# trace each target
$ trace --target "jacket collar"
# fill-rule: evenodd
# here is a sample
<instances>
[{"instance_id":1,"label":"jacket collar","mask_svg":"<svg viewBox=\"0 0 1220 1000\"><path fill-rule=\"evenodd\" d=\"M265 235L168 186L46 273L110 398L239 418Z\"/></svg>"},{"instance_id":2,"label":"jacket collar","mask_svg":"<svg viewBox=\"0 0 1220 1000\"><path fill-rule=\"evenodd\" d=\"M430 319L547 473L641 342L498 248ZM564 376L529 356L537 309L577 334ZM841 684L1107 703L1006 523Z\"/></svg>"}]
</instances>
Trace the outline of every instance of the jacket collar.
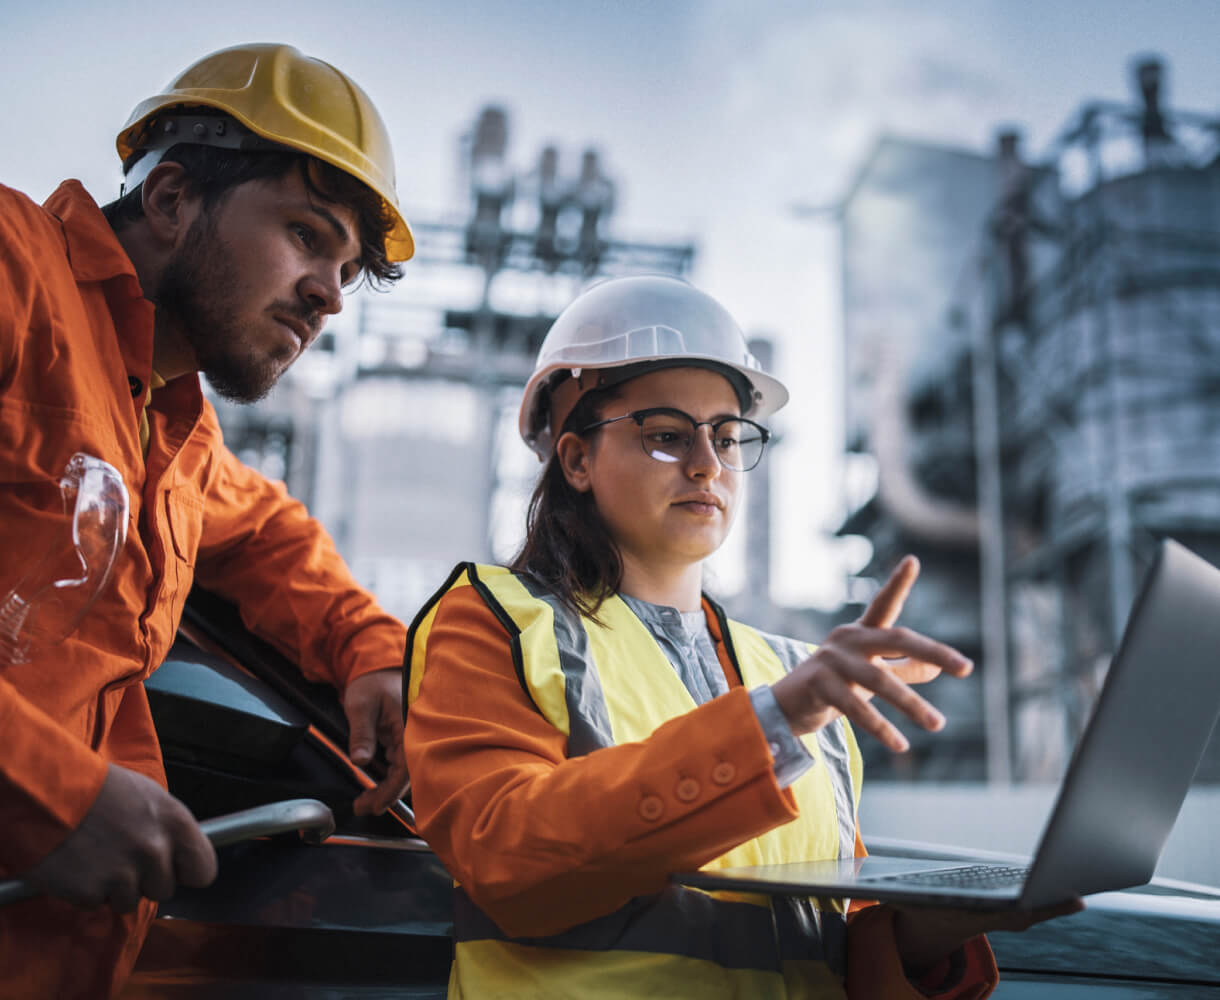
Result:
<instances>
[{"instance_id":1,"label":"jacket collar","mask_svg":"<svg viewBox=\"0 0 1220 1000\"><path fill-rule=\"evenodd\" d=\"M100 282L127 275L138 283L135 268L94 200L77 180L65 180L44 204L44 209L60 221L65 239L67 254L73 274L78 282Z\"/></svg>"},{"instance_id":2,"label":"jacket collar","mask_svg":"<svg viewBox=\"0 0 1220 1000\"><path fill-rule=\"evenodd\" d=\"M126 369L126 376L137 421L143 413L147 388L151 383L155 316L153 304L144 297L134 266L98 206L78 180L65 180L42 207L60 222L70 268L77 283L114 283L107 293L107 302L113 318ZM202 398L198 374L189 373L162 385L170 411L185 414L193 427L201 410ZM152 409L159 408L153 400Z\"/></svg>"}]
</instances>

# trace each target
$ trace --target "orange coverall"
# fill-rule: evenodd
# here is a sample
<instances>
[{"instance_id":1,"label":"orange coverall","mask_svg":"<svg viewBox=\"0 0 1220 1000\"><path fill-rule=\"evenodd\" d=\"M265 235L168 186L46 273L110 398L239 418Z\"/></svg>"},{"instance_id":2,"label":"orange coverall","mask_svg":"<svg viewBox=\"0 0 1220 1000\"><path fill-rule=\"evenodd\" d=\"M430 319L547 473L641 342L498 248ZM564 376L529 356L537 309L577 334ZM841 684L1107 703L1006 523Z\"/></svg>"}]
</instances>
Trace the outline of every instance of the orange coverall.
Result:
<instances>
[{"instance_id":1,"label":"orange coverall","mask_svg":"<svg viewBox=\"0 0 1220 1000\"><path fill-rule=\"evenodd\" d=\"M247 625L300 664L305 676L341 687L360 674L400 664L405 632L351 577L322 528L282 489L240 463L223 445L218 422L194 375L177 378L154 392L149 406L150 444L146 460L139 441L140 412L151 372L154 310L139 286L133 267L98 208L78 182L66 181L43 206L0 184L0 597L63 536L65 520L57 482L73 452L84 451L118 468L131 498L128 534L105 589L74 635L26 663L0 669L0 878L18 877L63 841L87 814L112 761L166 783L142 681L162 662L174 638L184 602L194 580L237 603ZM116 991L132 966L156 907L145 900L137 914L119 917L108 906L89 912L44 897L0 909L0 996L100 998Z\"/></svg>"},{"instance_id":2,"label":"orange coverall","mask_svg":"<svg viewBox=\"0 0 1220 1000\"><path fill-rule=\"evenodd\" d=\"M534 707L519 681L506 631L472 586L448 592L436 608L421 687L407 714L404 743L420 832L472 899L507 934L518 937L552 935L619 908L632 898L663 890L670 872L697 868L744 841L799 817L790 793L776 783L770 751L746 691L727 658L714 615L706 616L731 691L661 725L646 741L619 745L568 759L565 736ZM847 990L850 998L918 998L926 995L907 980L894 942L890 907L858 907L849 920ZM990 948L981 935L964 946L965 967L953 986L938 992L951 963L945 961L920 982L932 995L955 1000L982 1000L999 980ZM669 794L682 775L702 775L713 761L731 761L736 779L724 786L702 782L712 795L687 804ZM669 807L662 816L642 816L637 807L643 794L660 794ZM857 855L867 853L857 837Z\"/></svg>"}]
</instances>

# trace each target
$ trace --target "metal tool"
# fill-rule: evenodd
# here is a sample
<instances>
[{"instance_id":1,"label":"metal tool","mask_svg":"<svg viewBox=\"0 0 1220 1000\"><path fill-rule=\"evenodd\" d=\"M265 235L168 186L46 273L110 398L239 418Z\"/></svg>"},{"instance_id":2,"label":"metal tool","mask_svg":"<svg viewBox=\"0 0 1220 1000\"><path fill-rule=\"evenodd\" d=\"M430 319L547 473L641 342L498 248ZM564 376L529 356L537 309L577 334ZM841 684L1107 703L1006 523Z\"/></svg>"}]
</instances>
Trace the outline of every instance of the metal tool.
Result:
<instances>
[{"instance_id":1,"label":"metal tool","mask_svg":"<svg viewBox=\"0 0 1220 1000\"><path fill-rule=\"evenodd\" d=\"M334 815L326 804L314 799L302 798L271 803L245 810L212 818L200 823L200 828L215 848L221 847L247 840L289 832L298 832L307 843L320 844L335 831ZM20 879L0 882L0 907L41 894L37 889Z\"/></svg>"}]
</instances>

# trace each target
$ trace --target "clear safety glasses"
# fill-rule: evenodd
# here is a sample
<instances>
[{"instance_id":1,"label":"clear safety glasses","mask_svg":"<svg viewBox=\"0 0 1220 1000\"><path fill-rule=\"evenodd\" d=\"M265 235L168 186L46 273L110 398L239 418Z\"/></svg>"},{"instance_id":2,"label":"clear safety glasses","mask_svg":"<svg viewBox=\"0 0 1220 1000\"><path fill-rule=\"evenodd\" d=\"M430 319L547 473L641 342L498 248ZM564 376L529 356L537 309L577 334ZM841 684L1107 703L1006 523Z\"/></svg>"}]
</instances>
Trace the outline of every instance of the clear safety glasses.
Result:
<instances>
[{"instance_id":1,"label":"clear safety glasses","mask_svg":"<svg viewBox=\"0 0 1220 1000\"><path fill-rule=\"evenodd\" d=\"M672 463L681 462L691 450L700 427L707 426L715 453L723 467L737 471L750 471L760 463L771 432L761 425L742 417L725 417L715 421L697 421L682 410L666 407L654 407L591 423L579 431L582 435L601 427L626 420L633 420L639 427L641 444L645 453L657 461Z\"/></svg>"},{"instance_id":2,"label":"clear safety glasses","mask_svg":"<svg viewBox=\"0 0 1220 1000\"><path fill-rule=\"evenodd\" d=\"M23 663L69 636L94 604L108 580L115 561L126 540L129 499L121 474L109 463L83 453L73 454L59 481L65 516L63 534L48 547L46 555L0 601L0 666Z\"/></svg>"}]
</instances>

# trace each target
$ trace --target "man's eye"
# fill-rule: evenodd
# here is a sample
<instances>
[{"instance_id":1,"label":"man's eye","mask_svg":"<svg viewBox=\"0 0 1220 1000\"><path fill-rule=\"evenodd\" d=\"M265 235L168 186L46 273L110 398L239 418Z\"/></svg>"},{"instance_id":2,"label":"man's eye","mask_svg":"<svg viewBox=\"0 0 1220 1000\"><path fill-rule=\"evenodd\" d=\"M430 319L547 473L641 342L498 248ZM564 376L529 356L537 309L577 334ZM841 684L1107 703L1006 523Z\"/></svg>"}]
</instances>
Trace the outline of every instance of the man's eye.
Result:
<instances>
[{"instance_id":1,"label":"man's eye","mask_svg":"<svg viewBox=\"0 0 1220 1000\"><path fill-rule=\"evenodd\" d=\"M314 241L314 234L312 229L305 225L298 223L293 223L290 227L306 248L312 248Z\"/></svg>"}]
</instances>

